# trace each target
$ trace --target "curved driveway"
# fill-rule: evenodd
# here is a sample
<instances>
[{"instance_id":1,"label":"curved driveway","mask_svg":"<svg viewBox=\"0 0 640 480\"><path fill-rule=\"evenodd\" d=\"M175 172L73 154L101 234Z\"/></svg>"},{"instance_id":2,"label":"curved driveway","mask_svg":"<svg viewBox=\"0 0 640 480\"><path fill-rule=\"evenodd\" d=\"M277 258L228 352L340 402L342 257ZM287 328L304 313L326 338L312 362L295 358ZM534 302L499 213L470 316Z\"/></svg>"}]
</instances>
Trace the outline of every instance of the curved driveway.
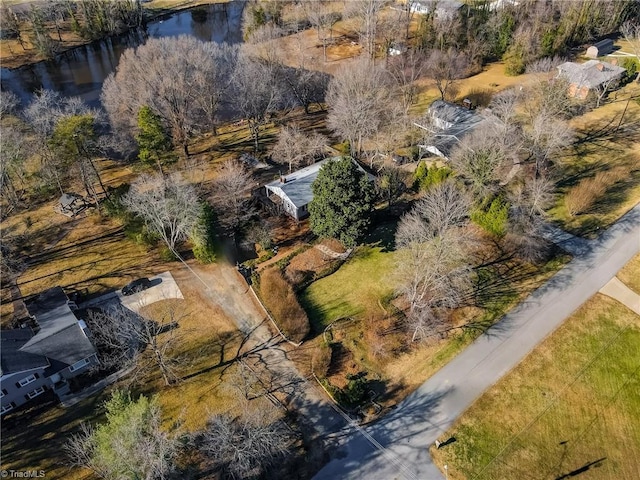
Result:
<instances>
[{"instance_id":1,"label":"curved driveway","mask_svg":"<svg viewBox=\"0 0 640 480\"><path fill-rule=\"evenodd\" d=\"M428 449L453 423L480 395L514 367L537 345L588 299L600 290L640 249L640 203L596 240L589 242L589 248L582 252L523 302L403 401L394 412L365 430L382 448L375 448L361 433L354 433L341 449L333 455L333 460L317 474L316 479L365 479L369 480L416 479L425 480L443 478L441 473L431 461Z\"/></svg>"}]
</instances>

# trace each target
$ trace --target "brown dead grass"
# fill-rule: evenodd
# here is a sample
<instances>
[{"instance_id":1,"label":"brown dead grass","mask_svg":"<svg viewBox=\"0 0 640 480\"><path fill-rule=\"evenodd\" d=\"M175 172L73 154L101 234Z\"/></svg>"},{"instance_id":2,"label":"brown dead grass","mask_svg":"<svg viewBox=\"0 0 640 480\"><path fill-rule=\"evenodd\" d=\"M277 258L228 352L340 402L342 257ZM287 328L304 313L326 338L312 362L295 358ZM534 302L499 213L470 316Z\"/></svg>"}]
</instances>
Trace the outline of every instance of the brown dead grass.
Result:
<instances>
[{"instance_id":1,"label":"brown dead grass","mask_svg":"<svg viewBox=\"0 0 640 480\"><path fill-rule=\"evenodd\" d=\"M178 337L177 347L171 355L181 360L178 371L183 380L177 385L168 388L164 386L161 377L157 371L145 381L145 390L157 393L167 426L179 419L183 422L186 430L192 432L203 428L210 414L228 411L238 415L239 402L232 389L222 387L224 375L230 373L234 367L232 363L235 358L242 340L233 322L208 298L195 277L185 268L172 269L173 275L184 297L182 300L168 300L157 302L144 308L141 313L148 318L160 320L165 316L168 308L174 308L178 315L179 327L175 332ZM205 267L214 270L215 266Z\"/></svg>"},{"instance_id":2,"label":"brown dead grass","mask_svg":"<svg viewBox=\"0 0 640 480\"><path fill-rule=\"evenodd\" d=\"M617 277L625 284L631 289L640 295L640 254L635 256L618 272Z\"/></svg>"},{"instance_id":3,"label":"brown dead grass","mask_svg":"<svg viewBox=\"0 0 640 480\"><path fill-rule=\"evenodd\" d=\"M287 282L282 273L276 266L262 271L260 278L260 292L262 300L266 307L270 312L282 330L289 338L295 342L300 342L307 336L310 330L309 320L306 313L300 305L293 289L292 285Z\"/></svg>"},{"instance_id":4,"label":"brown dead grass","mask_svg":"<svg viewBox=\"0 0 640 480\"><path fill-rule=\"evenodd\" d=\"M611 94L609 103L571 120L571 125L576 131L581 141L561 161L559 166L562 170L563 180L557 205L550 212L551 216L562 224L563 228L576 234L591 237L596 236L601 228L607 228L640 201L640 117L640 105L632 99L640 97L640 85L632 83L615 93ZM586 197L585 208L579 208L581 214L571 214L572 196ZM570 201L568 206L565 197Z\"/></svg>"}]
</instances>

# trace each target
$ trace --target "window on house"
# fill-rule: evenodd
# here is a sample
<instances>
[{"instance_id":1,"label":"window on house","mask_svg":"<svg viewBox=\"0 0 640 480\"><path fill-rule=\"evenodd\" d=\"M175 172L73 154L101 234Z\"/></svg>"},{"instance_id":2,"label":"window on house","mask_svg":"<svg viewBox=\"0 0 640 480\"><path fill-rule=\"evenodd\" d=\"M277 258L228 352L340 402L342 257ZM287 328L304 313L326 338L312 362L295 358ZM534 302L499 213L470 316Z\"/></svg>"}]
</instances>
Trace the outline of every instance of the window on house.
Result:
<instances>
[{"instance_id":1,"label":"window on house","mask_svg":"<svg viewBox=\"0 0 640 480\"><path fill-rule=\"evenodd\" d=\"M27 399L31 399L45 392L45 388L46 387L42 386L30 392L26 395L29 398Z\"/></svg>"},{"instance_id":2,"label":"window on house","mask_svg":"<svg viewBox=\"0 0 640 480\"><path fill-rule=\"evenodd\" d=\"M36 381L37 378L35 374L33 374L29 376L25 378L24 378L18 382L19 386L22 387L23 387L31 383Z\"/></svg>"},{"instance_id":3,"label":"window on house","mask_svg":"<svg viewBox=\"0 0 640 480\"><path fill-rule=\"evenodd\" d=\"M5 413L13 409L14 407L13 403L9 404L8 404L1 407L0 413Z\"/></svg>"},{"instance_id":4,"label":"window on house","mask_svg":"<svg viewBox=\"0 0 640 480\"><path fill-rule=\"evenodd\" d=\"M0 392L0 398L4 397L8 393L6 389L1 389Z\"/></svg>"},{"instance_id":5,"label":"window on house","mask_svg":"<svg viewBox=\"0 0 640 480\"><path fill-rule=\"evenodd\" d=\"M78 370L82 368L90 363L90 360L87 358L84 359L79 361L75 363L69 367L69 371L72 372L76 370Z\"/></svg>"}]
</instances>

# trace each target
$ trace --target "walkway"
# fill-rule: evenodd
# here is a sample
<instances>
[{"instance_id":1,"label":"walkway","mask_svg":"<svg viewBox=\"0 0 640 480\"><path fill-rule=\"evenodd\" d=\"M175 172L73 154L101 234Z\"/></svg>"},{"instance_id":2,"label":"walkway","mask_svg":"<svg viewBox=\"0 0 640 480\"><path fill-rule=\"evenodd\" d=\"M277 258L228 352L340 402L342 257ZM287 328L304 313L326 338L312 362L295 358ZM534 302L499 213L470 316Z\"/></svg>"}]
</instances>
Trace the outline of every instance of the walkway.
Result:
<instances>
[{"instance_id":1,"label":"walkway","mask_svg":"<svg viewBox=\"0 0 640 480\"><path fill-rule=\"evenodd\" d=\"M589 249L575 258L523 302L404 400L393 413L365 429L383 448L376 448L360 434L354 434L345 445L317 475L317 479L349 479L386 480L406 478L425 480L443 478L441 473L431 460L428 448L447 431L455 421L480 395L514 367L534 348L590 297L600 290L640 249L640 203L596 240L589 242ZM570 245L577 246L574 241L568 240Z\"/></svg>"},{"instance_id":2,"label":"walkway","mask_svg":"<svg viewBox=\"0 0 640 480\"><path fill-rule=\"evenodd\" d=\"M636 314L640 315L640 295L632 290L615 276L605 286L600 289L600 293L608 296L618 301L630 309Z\"/></svg>"}]
</instances>

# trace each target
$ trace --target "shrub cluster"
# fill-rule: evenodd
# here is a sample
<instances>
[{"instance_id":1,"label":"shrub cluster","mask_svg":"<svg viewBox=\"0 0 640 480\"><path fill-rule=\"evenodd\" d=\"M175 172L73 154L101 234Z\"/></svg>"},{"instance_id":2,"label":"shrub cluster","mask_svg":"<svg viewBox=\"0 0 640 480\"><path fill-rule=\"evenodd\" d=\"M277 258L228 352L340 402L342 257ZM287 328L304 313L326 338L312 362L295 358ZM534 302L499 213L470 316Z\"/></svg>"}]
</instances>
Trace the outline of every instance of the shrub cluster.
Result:
<instances>
[{"instance_id":1,"label":"shrub cluster","mask_svg":"<svg viewBox=\"0 0 640 480\"><path fill-rule=\"evenodd\" d=\"M489 233L497 237L502 237L506 234L509 208L509 203L498 196L494 198L491 202L485 201L471 212L471 220Z\"/></svg>"},{"instance_id":2,"label":"shrub cluster","mask_svg":"<svg viewBox=\"0 0 640 480\"><path fill-rule=\"evenodd\" d=\"M439 167L434 164L431 168L422 160L418 165L414 174L414 188L415 188L421 191L426 191L431 187L440 183L447 179L452 173L451 169L447 167Z\"/></svg>"},{"instance_id":3,"label":"shrub cluster","mask_svg":"<svg viewBox=\"0 0 640 480\"><path fill-rule=\"evenodd\" d=\"M292 286L287 282L279 268L268 268L263 271L260 277L260 293L264 304L287 337L296 342L302 341L308 334L310 330L310 324L306 313L299 303Z\"/></svg>"},{"instance_id":4,"label":"shrub cluster","mask_svg":"<svg viewBox=\"0 0 640 480\"><path fill-rule=\"evenodd\" d=\"M594 177L590 178L584 179L576 186L569 191L565 198L565 205L570 215L574 216L589 212L597 201L605 194L608 188L626 177L625 172L621 169L616 169L597 173Z\"/></svg>"}]
</instances>

